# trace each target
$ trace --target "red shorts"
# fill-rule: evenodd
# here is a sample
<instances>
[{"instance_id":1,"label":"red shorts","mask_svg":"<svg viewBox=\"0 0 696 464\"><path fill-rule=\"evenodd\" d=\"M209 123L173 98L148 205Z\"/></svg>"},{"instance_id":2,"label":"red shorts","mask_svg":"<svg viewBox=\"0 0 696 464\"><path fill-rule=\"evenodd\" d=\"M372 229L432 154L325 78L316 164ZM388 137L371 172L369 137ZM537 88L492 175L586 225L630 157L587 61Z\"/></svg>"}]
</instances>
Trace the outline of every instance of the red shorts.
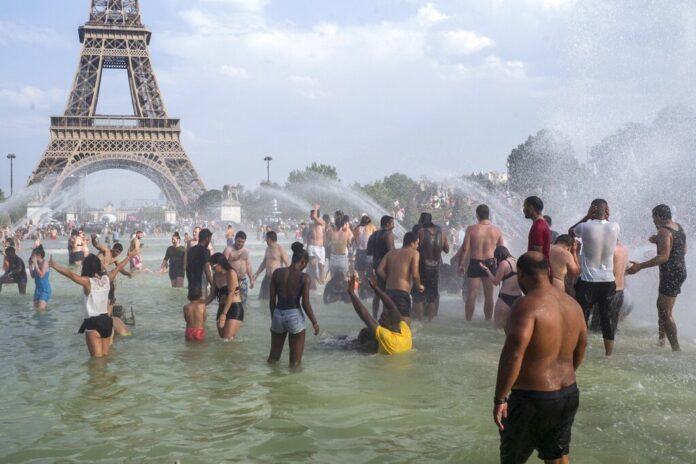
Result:
<instances>
[{"instance_id":1,"label":"red shorts","mask_svg":"<svg viewBox=\"0 0 696 464\"><path fill-rule=\"evenodd\" d=\"M186 328L185 333L185 337L186 341L203 341L205 337L205 333L204 328Z\"/></svg>"}]
</instances>

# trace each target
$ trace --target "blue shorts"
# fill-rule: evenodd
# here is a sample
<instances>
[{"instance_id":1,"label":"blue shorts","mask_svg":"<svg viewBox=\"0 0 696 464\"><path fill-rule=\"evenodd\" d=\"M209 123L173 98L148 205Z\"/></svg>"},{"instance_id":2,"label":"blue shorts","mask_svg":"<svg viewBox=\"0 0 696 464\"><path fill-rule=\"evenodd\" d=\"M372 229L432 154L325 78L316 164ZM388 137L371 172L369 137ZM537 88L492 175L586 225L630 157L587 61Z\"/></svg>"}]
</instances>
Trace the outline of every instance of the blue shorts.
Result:
<instances>
[{"instance_id":1,"label":"blue shorts","mask_svg":"<svg viewBox=\"0 0 696 464\"><path fill-rule=\"evenodd\" d=\"M47 290L45 289L41 290L37 289L34 293L34 297L33 300L36 301L44 301L48 302L50 300L51 294L51 289Z\"/></svg>"},{"instance_id":2,"label":"blue shorts","mask_svg":"<svg viewBox=\"0 0 696 464\"><path fill-rule=\"evenodd\" d=\"M275 309L273 313L271 329L272 332L280 334L289 333L295 335L305 330L305 318L301 309Z\"/></svg>"}]
</instances>

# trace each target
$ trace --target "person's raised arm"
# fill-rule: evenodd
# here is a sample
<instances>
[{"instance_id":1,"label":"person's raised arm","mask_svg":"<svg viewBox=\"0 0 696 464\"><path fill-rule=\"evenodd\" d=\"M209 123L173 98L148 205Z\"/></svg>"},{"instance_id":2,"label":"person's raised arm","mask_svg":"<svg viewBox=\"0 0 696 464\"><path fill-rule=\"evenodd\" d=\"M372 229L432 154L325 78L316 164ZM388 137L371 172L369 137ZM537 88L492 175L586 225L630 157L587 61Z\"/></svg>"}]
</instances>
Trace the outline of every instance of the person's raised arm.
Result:
<instances>
[{"instance_id":1,"label":"person's raised arm","mask_svg":"<svg viewBox=\"0 0 696 464\"><path fill-rule=\"evenodd\" d=\"M34 271L39 278L43 278L49 270L49 265L47 260L43 260L43 261L40 265L36 265Z\"/></svg>"},{"instance_id":2,"label":"person's raised arm","mask_svg":"<svg viewBox=\"0 0 696 464\"><path fill-rule=\"evenodd\" d=\"M119 273L123 270L125 266L133 256L136 256L136 250L131 250L123 260L119 262L115 268L109 272L108 276L110 281L114 281L118 273Z\"/></svg>"},{"instance_id":3,"label":"person's raised arm","mask_svg":"<svg viewBox=\"0 0 696 464\"><path fill-rule=\"evenodd\" d=\"M572 277L576 277L580 275L580 269L578 253L577 246L577 242L574 240L569 253L570 255L567 264L567 274Z\"/></svg>"},{"instance_id":4,"label":"person's raised arm","mask_svg":"<svg viewBox=\"0 0 696 464\"><path fill-rule=\"evenodd\" d=\"M350 279L347 290L355 311L360 318L370 330L373 334L379 325L379 324L371 315L359 298L355 293L355 286L357 279L354 273Z\"/></svg>"},{"instance_id":5,"label":"person's raised arm","mask_svg":"<svg viewBox=\"0 0 696 464\"><path fill-rule=\"evenodd\" d=\"M515 310L511 312L506 331L506 340L500 355L494 398L495 405L494 410L494 421L501 431L504 427L501 422L502 418L507 416L507 407L506 398L519 375L524 355L533 334L535 322L533 313L533 309L527 299L523 298L518 301Z\"/></svg>"},{"instance_id":6,"label":"person's raised arm","mask_svg":"<svg viewBox=\"0 0 696 464\"><path fill-rule=\"evenodd\" d=\"M370 285L376 294L381 300L384 306L384 311L388 312L389 314L388 318L393 321L403 319L396 305L390 297L382 290L377 286L373 279L367 279Z\"/></svg>"},{"instance_id":7,"label":"person's raised arm","mask_svg":"<svg viewBox=\"0 0 696 464\"><path fill-rule=\"evenodd\" d=\"M592 217L596 210L596 206L595 205L591 205L586 216L572 226L568 229L568 233L572 238L576 238L575 228L579 225L586 222Z\"/></svg>"},{"instance_id":8,"label":"person's raised arm","mask_svg":"<svg viewBox=\"0 0 696 464\"><path fill-rule=\"evenodd\" d=\"M315 317L310 301L310 279L306 274L302 274L303 285L302 302L302 306L306 314L310 320L312 324L314 330L314 334L317 335L319 334L320 328Z\"/></svg>"},{"instance_id":9,"label":"person's raised arm","mask_svg":"<svg viewBox=\"0 0 696 464\"><path fill-rule=\"evenodd\" d=\"M653 258L647 261L641 263L639 262L634 262L632 266L626 271L629 274L634 274L643 269L661 265L667 262L671 253L672 243L672 236L669 230L664 228L660 228L657 235L657 255Z\"/></svg>"},{"instance_id":10,"label":"person's raised arm","mask_svg":"<svg viewBox=\"0 0 696 464\"><path fill-rule=\"evenodd\" d=\"M313 216L312 214L311 218L314 223L320 226L324 226L326 225L325 221L321 218L320 213L320 206L319 204L315 204Z\"/></svg>"},{"instance_id":11,"label":"person's raised arm","mask_svg":"<svg viewBox=\"0 0 696 464\"><path fill-rule=\"evenodd\" d=\"M99 242L99 239L97 234L91 234L91 241L93 246L100 252L106 255L110 250L104 245Z\"/></svg>"},{"instance_id":12,"label":"person's raised arm","mask_svg":"<svg viewBox=\"0 0 696 464\"><path fill-rule=\"evenodd\" d=\"M60 274L68 278L77 284L83 287L86 293L90 293L91 285L89 278L78 275L74 273L68 269L58 265L53 259L51 255L49 258L49 267L54 269Z\"/></svg>"}]
</instances>

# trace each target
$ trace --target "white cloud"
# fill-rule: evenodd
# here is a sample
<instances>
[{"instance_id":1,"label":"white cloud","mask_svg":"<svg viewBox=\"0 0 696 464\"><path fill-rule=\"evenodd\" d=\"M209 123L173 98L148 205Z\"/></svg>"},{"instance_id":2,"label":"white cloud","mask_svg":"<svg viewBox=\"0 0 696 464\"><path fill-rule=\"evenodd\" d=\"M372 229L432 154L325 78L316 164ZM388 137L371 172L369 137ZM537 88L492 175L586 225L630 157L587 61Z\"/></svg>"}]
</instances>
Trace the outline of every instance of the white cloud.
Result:
<instances>
[{"instance_id":1,"label":"white cloud","mask_svg":"<svg viewBox=\"0 0 696 464\"><path fill-rule=\"evenodd\" d=\"M26 85L17 90L5 89L0 89L0 101L5 101L16 107L25 107L33 108L37 107L46 108L51 104L56 103L66 96L63 90L55 89L51 89L46 91L30 85Z\"/></svg>"},{"instance_id":2,"label":"white cloud","mask_svg":"<svg viewBox=\"0 0 696 464\"><path fill-rule=\"evenodd\" d=\"M320 88L320 84L317 80L306 76L292 75L288 77L288 81L292 83L302 96L311 100L326 98L329 94Z\"/></svg>"},{"instance_id":3,"label":"white cloud","mask_svg":"<svg viewBox=\"0 0 696 464\"><path fill-rule=\"evenodd\" d=\"M203 0L204 2L222 4L230 7L235 10L239 11L252 12L258 12L262 10L269 2L269 0Z\"/></svg>"},{"instance_id":4,"label":"white cloud","mask_svg":"<svg viewBox=\"0 0 696 464\"><path fill-rule=\"evenodd\" d=\"M576 0L527 0L527 2L533 6L540 7L544 9L558 10L571 8L575 6Z\"/></svg>"},{"instance_id":5,"label":"white cloud","mask_svg":"<svg viewBox=\"0 0 696 464\"><path fill-rule=\"evenodd\" d=\"M436 23L450 18L451 17L438 11L430 2L423 7L418 10L418 17L426 20L432 23Z\"/></svg>"},{"instance_id":6,"label":"white cloud","mask_svg":"<svg viewBox=\"0 0 696 464\"><path fill-rule=\"evenodd\" d=\"M458 29L442 33L442 42L445 53L452 55L469 55L490 47L494 45L493 40L488 37L476 33L471 31Z\"/></svg>"},{"instance_id":7,"label":"white cloud","mask_svg":"<svg viewBox=\"0 0 696 464\"><path fill-rule=\"evenodd\" d=\"M70 44L65 36L62 36L52 29L42 28L10 21L0 20L0 45L5 45L14 42L23 42L51 48L57 48L68 47Z\"/></svg>"},{"instance_id":8,"label":"white cloud","mask_svg":"<svg viewBox=\"0 0 696 464\"><path fill-rule=\"evenodd\" d=\"M227 65L223 65L220 67L220 71L223 75L234 78L245 79L249 77L249 75L246 69L238 67Z\"/></svg>"},{"instance_id":9,"label":"white cloud","mask_svg":"<svg viewBox=\"0 0 696 464\"><path fill-rule=\"evenodd\" d=\"M492 79L506 81L520 80L527 79L527 72L525 64L521 61L513 60L503 60L496 56L490 55L483 59L481 63L475 64L457 63L454 68L459 76L469 79Z\"/></svg>"}]
</instances>

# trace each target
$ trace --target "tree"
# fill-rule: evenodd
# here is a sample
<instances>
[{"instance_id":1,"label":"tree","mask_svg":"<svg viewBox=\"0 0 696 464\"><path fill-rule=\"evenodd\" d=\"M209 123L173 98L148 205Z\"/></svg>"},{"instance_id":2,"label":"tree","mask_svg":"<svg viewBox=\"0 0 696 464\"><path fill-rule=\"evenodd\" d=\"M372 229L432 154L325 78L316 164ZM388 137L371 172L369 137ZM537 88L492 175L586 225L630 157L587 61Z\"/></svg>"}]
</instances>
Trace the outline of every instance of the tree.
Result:
<instances>
[{"instance_id":1,"label":"tree","mask_svg":"<svg viewBox=\"0 0 696 464\"><path fill-rule=\"evenodd\" d=\"M297 184L309 181L316 175L327 178L331 180L339 181L336 167L331 165L319 164L314 162L309 166L305 167L303 171L297 170L292 170L288 176L288 184Z\"/></svg>"}]
</instances>

